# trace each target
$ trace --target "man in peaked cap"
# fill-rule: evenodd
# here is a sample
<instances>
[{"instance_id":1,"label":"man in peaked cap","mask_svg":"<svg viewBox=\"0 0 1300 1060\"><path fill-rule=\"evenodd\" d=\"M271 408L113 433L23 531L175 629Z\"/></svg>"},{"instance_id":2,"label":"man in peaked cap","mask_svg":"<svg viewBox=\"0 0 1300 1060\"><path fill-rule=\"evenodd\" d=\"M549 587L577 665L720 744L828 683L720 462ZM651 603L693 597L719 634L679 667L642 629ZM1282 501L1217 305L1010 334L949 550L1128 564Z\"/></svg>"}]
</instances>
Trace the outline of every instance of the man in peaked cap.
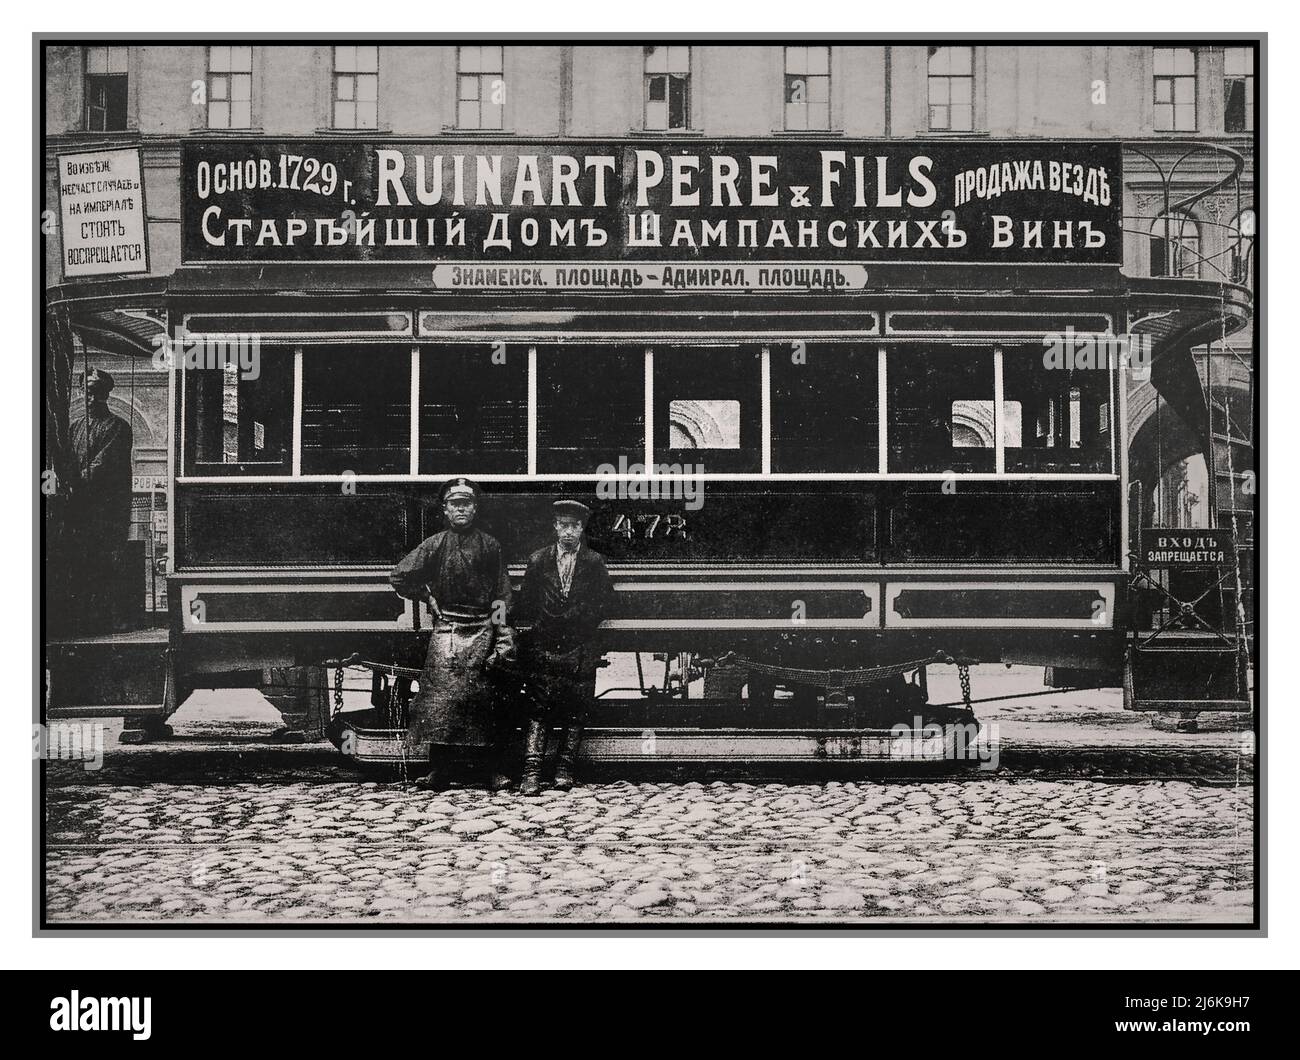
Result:
<instances>
[{"instance_id":1,"label":"man in peaked cap","mask_svg":"<svg viewBox=\"0 0 1300 1060\"><path fill-rule=\"evenodd\" d=\"M488 782L494 788L508 787L509 779L501 770L497 758L498 727L490 671L514 656L514 637L507 622L512 590L498 540L474 527L481 491L473 481L458 477L445 484L439 494L448 528L426 539L391 571L390 582L401 596L428 603L433 613L433 626L420 689L411 706L406 741L408 754L419 758L427 745L431 771L416 783L427 788L442 786L455 766L468 757L496 773Z\"/></svg>"},{"instance_id":2,"label":"man in peaked cap","mask_svg":"<svg viewBox=\"0 0 1300 1060\"><path fill-rule=\"evenodd\" d=\"M594 695L596 670L601 656L593 647L595 631L612 608L615 592L603 557L586 546L581 539L592 510L579 501L566 499L553 503L555 543L532 553L522 582L516 617L533 624L520 638L521 661L529 689L524 765L519 794L530 796L540 793L542 763L551 726L560 729L554 788L561 790L571 789L586 709Z\"/></svg>"},{"instance_id":3,"label":"man in peaked cap","mask_svg":"<svg viewBox=\"0 0 1300 1060\"><path fill-rule=\"evenodd\" d=\"M115 627L122 604L115 591L130 527L132 494L132 430L129 423L109 410L107 398L115 385L111 374L101 369L91 368L85 379L86 415L71 426L70 439L75 476L70 487L69 530L77 574L75 591L80 613L79 629Z\"/></svg>"}]
</instances>

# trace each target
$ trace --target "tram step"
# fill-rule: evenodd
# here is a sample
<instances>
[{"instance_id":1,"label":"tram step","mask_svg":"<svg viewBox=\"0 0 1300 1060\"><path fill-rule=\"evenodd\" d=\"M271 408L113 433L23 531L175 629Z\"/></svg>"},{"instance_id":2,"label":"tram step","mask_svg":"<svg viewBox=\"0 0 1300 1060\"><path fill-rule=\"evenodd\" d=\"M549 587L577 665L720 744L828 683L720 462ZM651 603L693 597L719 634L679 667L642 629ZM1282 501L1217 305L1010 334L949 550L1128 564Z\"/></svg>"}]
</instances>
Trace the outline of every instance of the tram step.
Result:
<instances>
[{"instance_id":1,"label":"tram step","mask_svg":"<svg viewBox=\"0 0 1300 1060\"><path fill-rule=\"evenodd\" d=\"M638 729L588 727L583 740L580 758L593 762L746 762L846 762L979 763L991 760L991 750L978 734L961 726L948 726L941 732L921 730L902 735L889 730L749 729L663 729L652 733ZM344 755L362 764L398 764L405 759L401 730L347 729L339 743Z\"/></svg>"},{"instance_id":2,"label":"tram step","mask_svg":"<svg viewBox=\"0 0 1300 1060\"><path fill-rule=\"evenodd\" d=\"M132 633L52 642L47 649L45 676L47 713L51 716L83 716L90 710L99 715L130 713L148 714L161 709L164 696L167 630L145 630Z\"/></svg>"},{"instance_id":3,"label":"tram step","mask_svg":"<svg viewBox=\"0 0 1300 1060\"><path fill-rule=\"evenodd\" d=\"M1245 655L1235 646L1227 646L1216 640L1213 644L1194 641L1149 646L1130 652L1124 687L1124 707L1129 710L1166 712L1225 711L1247 712L1252 708L1246 685Z\"/></svg>"}]
</instances>

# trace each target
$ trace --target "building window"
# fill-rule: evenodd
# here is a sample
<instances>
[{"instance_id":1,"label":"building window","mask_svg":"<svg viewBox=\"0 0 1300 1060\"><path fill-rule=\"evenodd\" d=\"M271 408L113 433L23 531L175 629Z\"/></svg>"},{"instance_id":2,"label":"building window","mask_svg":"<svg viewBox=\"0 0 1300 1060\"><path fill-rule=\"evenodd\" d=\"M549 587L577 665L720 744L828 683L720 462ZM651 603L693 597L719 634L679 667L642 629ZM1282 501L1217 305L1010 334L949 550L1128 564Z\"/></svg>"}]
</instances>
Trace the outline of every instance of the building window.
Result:
<instances>
[{"instance_id":1,"label":"building window","mask_svg":"<svg viewBox=\"0 0 1300 1060\"><path fill-rule=\"evenodd\" d=\"M1226 132L1237 133L1254 131L1254 53L1252 48L1225 48L1224 55L1224 103L1225 107L1224 126Z\"/></svg>"},{"instance_id":2,"label":"building window","mask_svg":"<svg viewBox=\"0 0 1300 1060\"><path fill-rule=\"evenodd\" d=\"M334 46L333 105L333 127L343 129L373 129L377 127L378 47L368 46Z\"/></svg>"},{"instance_id":3,"label":"building window","mask_svg":"<svg viewBox=\"0 0 1300 1060\"><path fill-rule=\"evenodd\" d=\"M571 346L537 349L537 472L544 473L602 474L602 466L643 465L645 442L645 352L643 347Z\"/></svg>"},{"instance_id":4,"label":"building window","mask_svg":"<svg viewBox=\"0 0 1300 1060\"><path fill-rule=\"evenodd\" d=\"M690 46L645 46L645 129L650 130L687 130L690 126Z\"/></svg>"},{"instance_id":5,"label":"building window","mask_svg":"<svg viewBox=\"0 0 1300 1060\"><path fill-rule=\"evenodd\" d=\"M303 474L408 474L410 465L411 363L408 347L308 348L303 353L303 394L301 467ZM357 366L364 363L367 369L358 373Z\"/></svg>"},{"instance_id":6,"label":"building window","mask_svg":"<svg viewBox=\"0 0 1300 1060\"><path fill-rule=\"evenodd\" d=\"M878 469L878 353L875 348L859 349L829 345L806 347L797 361L789 351L774 347L770 352L771 404L771 471L779 473L820 472L851 473L875 473Z\"/></svg>"},{"instance_id":7,"label":"building window","mask_svg":"<svg viewBox=\"0 0 1300 1060\"><path fill-rule=\"evenodd\" d=\"M122 131L127 129L128 69L128 47L91 46L85 50L85 126L88 131Z\"/></svg>"},{"instance_id":8,"label":"building window","mask_svg":"<svg viewBox=\"0 0 1300 1060\"><path fill-rule=\"evenodd\" d=\"M1150 231L1150 275L1155 276L1165 276L1191 278L1199 278L1201 257L1199 229L1195 221L1187 214L1172 214L1159 217L1153 221Z\"/></svg>"},{"instance_id":9,"label":"building window","mask_svg":"<svg viewBox=\"0 0 1300 1060\"><path fill-rule=\"evenodd\" d=\"M527 472L528 447L528 353L526 347L507 347L503 352L485 345L424 347L420 352L420 473L425 474L469 473L474 474L523 474Z\"/></svg>"},{"instance_id":10,"label":"building window","mask_svg":"<svg viewBox=\"0 0 1300 1060\"><path fill-rule=\"evenodd\" d=\"M790 131L825 130L830 129L830 46L787 46L784 50L784 80L785 128Z\"/></svg>"},{"instance_id":11,"label":"building window","mask_svg":"<svg viewBox=\"0 0 1300 1060\"><path fill-rule=\"evenodd\" d=\"M263 349L259 374L254 378L246 378L236 367L190 370L186 372L186 427L188 471L193 474L290 474L292 463L293 350L285 348Z\"/></svg>"},{"instance_id":12,"label":"building window","mask_svg":"<svg viewBox=\"0 0 1300 1060\"><path fill-rule=\"evenodd\" d=\"M246 129L252 126L251 106L252 50L250 46L225 46L208 47L207 103L207 126L212 129Z\"/></svg>"},{"instance_id":13,"label":"building window","mask_svg":"<svg viewBox=\"0 0 1300 1060\"><path fill-rule=\"evenodd\" d=\"M932 131L973 131L974 67L974 48L967 46L953 47L929 47L928 76L929 126Z\"/></svg>"},{"instance_id":14,"label":"building window","mask_svg":"<svg viewBox=\"0 0 1300 1060\"><path fill-rule=\"evenodd\" d=\"M910 347L891 352L888 363L887 405L889 418L888 471L902 473L995 472L994 399L994 358L991 350L954 348L928 349Z\"/></svg>"},{"instance_id":15,"label":"building window","mask_svg":"<svg viewBox=\"0 0 1300 1060\"><path fill-rule=\"evenodd\" d=\"M1189 48L1155 48L1154 52L1154 128L1158 131L1192 131L1196 129L1196 59L1194 50Z\"/></svg>"},{"instance_id":16,"label":"building window","mask_svg":"<svg viewBox=\"0 0 1300 1060\"><path fill-rule=\"evenodd\" d=\"M463 129L502 129L505 94L505 83L503 73L503 48L499 46L460 46L457 50L457 126Z\"/></svg>"}]
</instances>

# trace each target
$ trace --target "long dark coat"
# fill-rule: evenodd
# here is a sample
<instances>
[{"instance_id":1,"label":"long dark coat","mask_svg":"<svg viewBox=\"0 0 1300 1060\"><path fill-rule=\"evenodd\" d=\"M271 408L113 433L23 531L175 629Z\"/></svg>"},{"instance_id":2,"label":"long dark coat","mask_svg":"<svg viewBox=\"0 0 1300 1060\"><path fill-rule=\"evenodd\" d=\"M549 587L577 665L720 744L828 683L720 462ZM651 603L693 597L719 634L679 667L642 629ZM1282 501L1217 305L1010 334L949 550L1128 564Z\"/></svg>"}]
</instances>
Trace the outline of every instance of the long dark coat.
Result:
<instances>
[{"instance_id":1,"label":"long dark coat","mask_svg":"<svg viewBox=\"0 0 1300 1060\"><path fill-rule=\"evenodd\" d=\"M101 550L119 549L126 542L130 526L132 495L132 429L125 420L109 411L103 403L92 403L86 416L71 425L70 438L76 478L72 485L70 514L72 532L80 539Z\"/></svg>"},{"instance_id":2,"label":"long dark coat","mask_svg":"<svg viewBox=\"0 0 1300 1060\"><path fill-rule=\"evenodd\" d=\"M511 587L498 541L474 528L463 534L449 529L426 539L392 570L389 581L400 595L413 600L432 600L435 618L419 691L412 702L405 746L410 757L425 756L430 745L481 748L494 742L497 721L494 710L495 686L488 673L488 660L494 656L509 660L514 656L513 633L504 620L512 600Z\"/></svg>"},{"instance_id":3,"label":"long dark coat","mask_svg":"<svg viewBox=\"0 0 1300 1060\"><path fill-rule=\"evenodd\" d=\"M580 720L594 695L596 670L600 657L594 643L597 628L613 609L615 591L603 557L583 544L578 553L568 596L562 593L555 545L541 549L530 556L512 621L531 622L532 627L520 635L520 663L530 692L528 702L532 715L560 725Z\"/></svg>"}]
</instances>

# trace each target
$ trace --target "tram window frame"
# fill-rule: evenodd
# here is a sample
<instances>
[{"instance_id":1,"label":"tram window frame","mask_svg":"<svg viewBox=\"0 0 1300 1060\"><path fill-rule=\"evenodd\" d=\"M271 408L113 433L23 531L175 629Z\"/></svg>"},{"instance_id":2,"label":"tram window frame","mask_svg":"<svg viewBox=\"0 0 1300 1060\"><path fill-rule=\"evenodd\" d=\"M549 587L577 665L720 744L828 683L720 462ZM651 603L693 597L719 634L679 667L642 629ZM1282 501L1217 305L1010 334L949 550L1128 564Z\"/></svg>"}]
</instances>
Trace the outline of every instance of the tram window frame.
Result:
<instances>
[{"instance_id":1,"label":"tram window frame","mask_svg":"<svg viewBox=\"0 0 1300 1060\"><path fill-rule=\"evenodd\" d=\"M301 346L301 392L298 411L301 423L298 439L298 465L302 476L365 476L380 475L407 476L410 472L411 448L411 420L415 413L411 400L411 347L407 345L351 343L342 345L321 344ZM345 377L339 390L354 398L372 387L375 392L367 395L362 414L370 418L387 401L393 410L390 414L378 413L381 419L403 420L399 428L391 426L393 445L367 446L364 451L380 453L390 449L393 455L382 462L370 463L359 458L362 450L353 448L350 452L336 445L326 449L312 448L309 443L309 418L312 401L313 376L331 358L339 358L340 364L329 368L339 370ZM395 378L388 384L395 388L387 399L379 391L380 366L391 371ZM333 452L335 457L322 460L322 454ZM367 432L367 438L376 437L375 432ZM392 364L384 364L383 358L391 359ZM360 370L364 362L367 370Z\"/></svg>"},{"instance_id":2,"label":"tram window frame","mask_svg":"<svg viewBox=\"0 0 1300 1060\"><path fill-rule=\"evenodd\" d=\"M879 430L880 422L879 377L880 349L875 344L801 343L769 347L769 428L770 466L772 474L876 474L880 466ZM830 360L833 374L819 380L817 371ZM860 437L859 445L853 444L855 430ZM801 439L797 433L801 426L807 432ZM855 395L862 405L854 407Z\"/></svg>"},{"instance_id":3,"label":"tram window frame","mask_svg":"<svg viewBox=\"0 0 1300 1060\"><path fill-rule=\"evenodd\" d=\"M762 346L750 344L705 344L675 343L652 348L653 426L650 459L657 467L690 465L695 473L762 473L764 447ZM712 445L672 446L675 405L680 414L689 405L706 414L706 404L737 403L737 445ZM732 356L731 377L723 380L719 360L723 356ZM720 430L728 430L729 424L718 424Z\"/></svg>"},{"instance_id":4,"label":"tram window frame","mask_svg":"<svg viewBox=\"0 0 1300 1060\"><path fill-rule=\"evenodd\" d=\"M418 470L420 475L485 474L528 475L530 436L529 347L525 345L443 343L418 347L417 421L418 425ZM434 436L429 425L433 410L444 405L436 400L443 385L458 400L455 416L466 420L460 427L460 442L469 444L435 446L431 443ZM493 430L492 424L508 425L514 445L493 448L482 445L484 434ZM478 367L486 374L476 386L465 385L473 379L472 371Z\"/></svg>"},{"instance_id":5,"label":"tram window frame","mask_svg":"<svg viewBox=\"0 0 1300 1060\"><path fill-rule=\"evenodd\" d=\"M1001 400L1004 412L1001 434L1002 464L1008 474L1068 474L1091 475L1111 473L1114 465L1115 431L1113 371L1108 367L1045 367L1042 345L1005 345L1000 348L1002 389ZM1022 409L1019 440L1052 439L1041 445L1011 444L1004 410L1015 401ZM1045 383L1055 379L1060 396L1044 406L1035 406L1030 398L1048 389L1033 382ZM1092 446L1083 443L1088 434L1096 439ZM1077 430L1081 444L1072 444Z\"/></svg>"},{"instance_id":6,"label":"tram window frame","mask_svg":"<svg viewBox=\"0 0 1300 1060\"><path fill-rule=\"evenodd\" d=\"M535 384L533 401L534 443L534 473L543 475L596 476L609 467L640 465L644 472L646 405L645 367L646 347L637 344L551 343L534 346ZM594 445L562 445L548 444L579 422L598 428ZM621 409L631 413L634 408L636 413L627 428L611 431L600 419L613 420ZM626 387L624 401L615 401L611 388ZM579 374L565 380L563 373L576 370ZM565 389L574 391L566 403ZM590 392L585 401L581 391L585 388ZM550 396L559 398L555 403L547 403ZM625 363L609 364L616 359ZM562 385L557 390L557 377Z\"/></svg>"},{"instance_id":7,"label":"tram window frame","mask_svg":"<svg viewBox=\"0 0 1300 1060\"><path fill-rule=\"evenodd\" d=\"M295 460L294 389L296 350L293 345L262 345L259 350L259 370L255 378L245 378L238 369L184 367L182 383L184 406L184 448L182 465L189 476L240 476L289 475ZM266 408L281 412L284 420L273 433L283 435L282 457L276 460L200 460L201 415L204 411L200 390L202 384L214 382L218 377L222 377L222 390L230 389L232 380L237 396L237 410L245 408L242 399L246 391L274 384L278 391L259 403Z\"/></svg>"},{"instance_id":8,"label":"tram window frame","mask_svg":"<svg viewBox=\"0 0 1300 1060\"><path fill-rule=\"evenodd\" d=\"M278 433L288 432L289 441L278 461L198 461L198 372L214 370L187 368L181 380L182 426L180 463L184 477L295 479L439 478L460 473L496 478L594 478L607 473L609 464L625 475L648 475L652 465L692 464L706 477L737 475L744 478L924 479L945 476L987 478L1117 478L1121 406L1111 371L1104 400L1096 406L1109 438L1109 454L1089 467L1018 467L1005 424L995 428L992 446L952 446L945 468L903 466L899 459L898 374L902 358L968 356L985 358L994 379L989 393L972 398L1006 414L1016 401L1015 350L1038 350L1021 339L1003 343L813 343L804 347L807 358L852 354L865 403L875 409L862 418L861 447L854 452L852 467L796 458L782 448L783 364L791 345L742 343L509 343L505 354L515 373L517 442L500 461L484 460L481 446L464 447L464 460L429 459L440 450L427 445L424 410L431 380L428 358L444 350L460 356L477 349L488 357L500 344L333 342L263 345L263 378L276 377L277 394L264 404L286 410ZM313 460L306 420L313 357L347 352L355 364L378 354L392 358L391 415L402 422L401 445L391 446L394 455L382 468L352 459L347 469ZM740 400L739 448L669 447L673 400ZM753 355L754 369L741 390L687 394L666 368L677 355L704 358L711 350ZM611 380L622 379L626 400L620 405L633 419L613 434L603 428L590 436L597 444L584 448L546 446L548 421L552 412L561 423L573 421L575 408L609 408ZM547 402L552 356L607 358L615 350L625 363L617 372L607 360L591 367L589 395ZM710 370L698 377L712 385L719 375ZM951 395L945 425L952 431Z\"/></svg>"},{"instance_id":9,"label":"tram window frame","mask_svg":"<svg viewBox=\"0 0 1300 1060\"><path fill-rule=\"evenodd\" d=\"M953 345L928 344L891 347L887 355L884 413L887 424L886 467L893 477L945 475L993 475L998 473L1000 440L996 429L997 377L997 352L992 345ZM990 417L990 444L976 446L952 444L958 403L989 401L994 412ZM906 440L905 425L896 418L896 409L912 409L918 422L921 414L928 414L931 441L938 440L941 431L947 431L950 443L944 450L946 459L932 459L940 447L931 445L930 452L918 448L918 434ZM958 380L962 392L942 391L928 408L904 404L897 400L900 392L912 394L915 401L937 392L930 378L935 370L961 365L968 377L985 376ZM913 370L923 363L922 358L929 358L924 375ZM972 382L980 387L978 392L971 390Z\"/></svg>"}]
</instances>

